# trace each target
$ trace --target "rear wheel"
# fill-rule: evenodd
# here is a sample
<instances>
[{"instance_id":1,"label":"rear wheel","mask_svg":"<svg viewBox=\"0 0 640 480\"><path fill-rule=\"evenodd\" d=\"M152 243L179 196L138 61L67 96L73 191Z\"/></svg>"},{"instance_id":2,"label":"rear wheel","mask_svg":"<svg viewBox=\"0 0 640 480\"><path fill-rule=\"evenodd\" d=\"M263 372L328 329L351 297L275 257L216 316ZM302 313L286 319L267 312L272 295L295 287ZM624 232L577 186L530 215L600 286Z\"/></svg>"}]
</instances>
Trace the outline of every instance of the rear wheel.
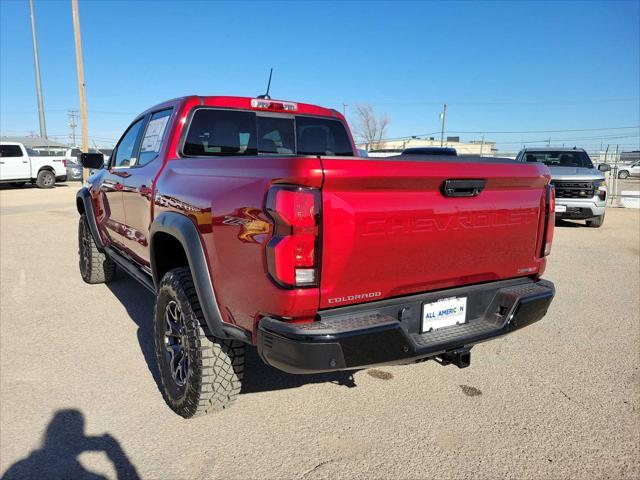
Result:
<instances>
[{"instance_id":1,"label":"rear wheel","mask_svg":"<svg viewBox=\"0 0 640 480\"><path fill-rule=\"evenodd\" d=\"M156 357L161 376L164 399L171 409L183 417L188 418L222 410L230 406L240 393L244 367L244 343L214 338L206 330L204 319L189 268L181 267L168 271L161 281L156 301L154 316L154 330Z\"/></svg>"},{"instance_id":2,"label":"rear wheel","mask_svg":"<svg viewBox=\"0 0 640 480\"><path fill-rule=\"evenodd\" d=\"M42 188L50 188L54 187L55 183L55 177L54 173L49 170L41 170L38 174L36 181L37 187Z\"/></svg>"},{"instance_id":3,"label":"rear wheel","mask_svg":"<svg viewBox=\"0 0 640 480\"><path fill-rule=\"evenodd\" d=\"M629 172L626 170L621 170L618 174L618 178L623 179L625 179L629 177Z\"/></svg>"},{"instance_id":4,"label":"rear wheel","mask_svg":"<svg viewBox=\"0 0 640 480\"><path fill-rule=\"evenodd\" d=\"M604 222L605 215L603 213L603 215L592 218L586 221L586 225L589 227L598 228L602 226Z\"/></svg>"},{"instance_id":5,"label":"rear wheel","mask_svg":"<svg viewBox=\"0 0 640 480\"><path fill-rule=\"evenodd\" d=\"M78 235L79 245L79 267L82 278L85 282L90 284L107 283L115 279L116 264L103 253L99 251L89 229L88 223L85 213L80 216Z\"/></svg>"}]
</instances>

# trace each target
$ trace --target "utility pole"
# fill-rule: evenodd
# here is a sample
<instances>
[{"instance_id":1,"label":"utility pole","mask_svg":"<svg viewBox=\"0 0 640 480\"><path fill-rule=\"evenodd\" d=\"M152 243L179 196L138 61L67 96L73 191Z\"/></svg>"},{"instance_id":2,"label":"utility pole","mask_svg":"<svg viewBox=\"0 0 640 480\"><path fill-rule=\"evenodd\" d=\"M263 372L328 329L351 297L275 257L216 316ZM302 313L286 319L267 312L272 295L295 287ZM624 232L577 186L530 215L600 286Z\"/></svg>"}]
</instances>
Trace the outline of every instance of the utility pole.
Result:
<instances>
[{"instance_id":1,"label":"utility pole","mask_svg":"<svg viewBox=\"0 0 640 480\"><path fill-rule=\"evenodd\" d=\"M547 146L550 146L551 140L551 139L550 137L547 141Z\"/></svg>"},{"instance_id":2,"label":"utility pole","mask_svg":"<svg viewBox=\"0 0 640 480\"><path fill-rule=\"evenodd\" d=\"M84 71L83 66L81 40L78 5L78 0L72 0L72 12L74 29L75 47L78 83L80 105L81 125L82 145L81 152L88 152L87 114L85 90ZM89 170L83 167L83 180L87 178L89 174Z\"/></svg>"},{"instance_id":3,"label":"utility pole","mask_svg":"<svg viewBox=\"0 0 640 480\"><path fill-rule=\"evenodd\" d=\"M343 108L343 115L346 119L346 107L348 107L348 104L347 104L343 102L342 104Z\"/></svg>"},{"instance_id":4,"label":"utility pole","mask_svg":"<svg viewBox=\"0 0 640 480\"><path fill-rule=\"evenodd\" d=\"M37 94L39 118L40 135L43 139L47 139L46 126L44 112L42 90L40 73L38 51L36 32L34 8L33 7L33 0L29 0L30 14L33 47Z\"/></svg>"},{"instance_id":5,"label":"utility pole","mask_svg":"<svg viewBox=\"0 0 640 480\"><path fill-rule=\"evenodd\" d=\"M69 127L71 128L72 132L71 136L72 138L72 146L75 147L77 146L76 139L76 133L77 121L76 123L78 112L75 110L70 110L69 109L68 114L70 118L70 122Z\"/></svg>"},{"instance_id":6,"label":"utility pole","mask_svg":"<svg viewBox=\"0 0 640 480\"><path fill-rule=\"evenodd\" d=\"M445 103L443 107L443 111L441 113L441 119L442 123L441 128L441 133L440 146L442 147L443 145L446 120L447 104Z\"/></svg>"},{"instance_id":7,"label":"utility pole","mask_svg":"<svg viewBox=\"0 0 640 480\"><path fill-rule=\"evenodd\" d=\"M484 144L484 137L485 139L484 134L482 137L480 153L480 157L482 157Z\"/></svg>"}]
</instances>

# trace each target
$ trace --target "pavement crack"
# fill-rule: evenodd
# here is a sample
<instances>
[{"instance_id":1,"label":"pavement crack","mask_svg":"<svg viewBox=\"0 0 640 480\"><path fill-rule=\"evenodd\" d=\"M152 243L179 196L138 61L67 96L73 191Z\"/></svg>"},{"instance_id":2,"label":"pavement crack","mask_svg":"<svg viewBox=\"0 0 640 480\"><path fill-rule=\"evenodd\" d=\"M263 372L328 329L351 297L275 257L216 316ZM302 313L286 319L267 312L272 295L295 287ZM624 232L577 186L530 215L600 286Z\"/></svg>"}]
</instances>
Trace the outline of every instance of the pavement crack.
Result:
<instances>
[{"instance_id":1,"label":"pavement crack","mask_svg":"<svg viewBox=\"0 0 640 480\"><path fill-rule=\"evenodd\" d=\"M330 460L325 460L318 463L313 467L303 472L300 478L304 478L311 473L315 471L328 464L338 460L339 459L328 459Z\"/></svg>"},{"instance_id":2,"label":"pavement crack","mask_svg":"<svg viewBox=\"0 0 640 480\"><path fill-rule=\"evenodd\" d=\"M562 389L558 389L569 401L573 401L570 396L567 395Z\"/></svg>"}]
</instances>

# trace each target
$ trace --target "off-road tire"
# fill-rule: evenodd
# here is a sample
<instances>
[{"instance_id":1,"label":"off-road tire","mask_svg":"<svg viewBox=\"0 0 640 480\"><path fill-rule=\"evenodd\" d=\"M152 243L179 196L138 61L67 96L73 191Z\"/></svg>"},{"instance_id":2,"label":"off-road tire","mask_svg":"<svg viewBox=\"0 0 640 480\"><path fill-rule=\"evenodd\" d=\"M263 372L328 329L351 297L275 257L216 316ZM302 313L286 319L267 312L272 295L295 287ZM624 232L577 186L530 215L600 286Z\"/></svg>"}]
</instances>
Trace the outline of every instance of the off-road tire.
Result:
<instances>
[{"instance_id":1,"label":"off-road tire","mask_svg":"<svg viewBox=\"0 0 640 480\"><path fill-rule=\"evenodd\" d=\"M89 228L88 222L85 214L81 214L79 222L78 234L79 248L79 267L82 278L86 283L92 284L107 283L115 279L116 264L103 253L99 251Z\"/></svg>"},{"instance_id":2,"label":"off-road tire","mask_svg":"<svg viewBox=\"0 0 640 480\"><path fill-rule=\"evenodd\" d=\"M38 174L37 178L35 183L38 188L53 188L55 185L55 175L52 171L48 170L41 170Z\"/></svg>"},{"instance_id":3,"label":"off-road tire","mask_svg":"<svg viewBox=\"0 0 640 480\"><path fill-rule=\"evenodd\" d=\"M229 407L239 395L244 371L245 345L241 342L214 338L207 329L189 268L179 267L171 270L164 275L159 286L154 313L154 331L156 358L162 384L162 394L169 407L184 418L189 418L222 410ZM181 386L172 374L171 357L167 345L179 337L188 362L188 367ZM166 317L168 310L177 306L181 313L173 316L180 319L179 335L171 335L170 339L165 335L170 328Z\"/></svg>"},{"instance_id":4,"label":"off-road tire","mask_svg":"<svg viewBox=\"0 0 640 480\"><path fill-rule=\"evenodd\" d=\"M595 228L599 228L603 225L605 216L603 213L603 215L592 218L593 219L586 220L586 225L589 227Z\"/></svg>"},{"instance_id":5,"label":"off-road tire","mask_svg":"<svg viewBox=\"0 0 640 480\"><path fill-rule=\"evenodd\" d=\"M623 179L625 179L629 177L629 172L626 170L621 170L618 174L618 178Z\"/></svg>"}]
</instances>

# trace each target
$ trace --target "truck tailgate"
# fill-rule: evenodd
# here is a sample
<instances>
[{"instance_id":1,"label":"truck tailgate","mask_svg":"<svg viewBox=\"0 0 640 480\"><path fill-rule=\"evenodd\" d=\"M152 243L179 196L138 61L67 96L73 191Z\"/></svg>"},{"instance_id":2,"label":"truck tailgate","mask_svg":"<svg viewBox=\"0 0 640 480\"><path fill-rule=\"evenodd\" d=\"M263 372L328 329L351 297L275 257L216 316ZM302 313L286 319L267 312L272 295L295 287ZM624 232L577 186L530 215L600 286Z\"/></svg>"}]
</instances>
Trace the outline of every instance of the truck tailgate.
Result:
<instances>
[{"instance_id":1,"label":"truck tailgate","mask_svg":"<svg viewBox=\"0 0 640 480\"><path fill-rule=\"evenodd\" d=\"M457 160L440 158L427 160L330 158L322 157L324 180L322 191L322 252L320 308L328 308L462 285L537 274L542 263L539 242L543 225L544 191L550 177L545 166L493 159ZM444 181L453 179L474 179L483 181L484 187L476 197L450 197L443 194Z\"/></svg>"}]
</instances>

